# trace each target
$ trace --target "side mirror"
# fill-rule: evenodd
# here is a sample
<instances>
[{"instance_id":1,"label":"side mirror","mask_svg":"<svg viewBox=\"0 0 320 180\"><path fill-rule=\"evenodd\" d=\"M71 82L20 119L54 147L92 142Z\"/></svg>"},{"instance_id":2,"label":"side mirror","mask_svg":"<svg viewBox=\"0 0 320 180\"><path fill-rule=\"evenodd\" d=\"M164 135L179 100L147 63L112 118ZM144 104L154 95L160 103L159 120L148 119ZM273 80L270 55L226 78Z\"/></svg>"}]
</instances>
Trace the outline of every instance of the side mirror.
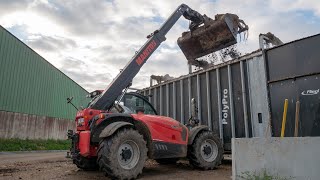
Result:
<instances>
[{"instance_id":1,"label":"side mirror","mask_svg":"<svg viewBox=\"0 0 320 180\"><path fill-rule=\"evenodd\" d=\"M80 110L72 103L73 97L69 97L68 99L67 97L67 104L71 104L76 110Z\"/></svg>"},{"instance_id":2,"label":"side mirror","mask_svg":"<svg viewBox=\"0 0 320 180\"><path fill-rule=\"evenodd\" d=\"M72 102L73 98L74 97L69 97L68 96L67 101L68 104Z\"/></svg>"}]
</instances>

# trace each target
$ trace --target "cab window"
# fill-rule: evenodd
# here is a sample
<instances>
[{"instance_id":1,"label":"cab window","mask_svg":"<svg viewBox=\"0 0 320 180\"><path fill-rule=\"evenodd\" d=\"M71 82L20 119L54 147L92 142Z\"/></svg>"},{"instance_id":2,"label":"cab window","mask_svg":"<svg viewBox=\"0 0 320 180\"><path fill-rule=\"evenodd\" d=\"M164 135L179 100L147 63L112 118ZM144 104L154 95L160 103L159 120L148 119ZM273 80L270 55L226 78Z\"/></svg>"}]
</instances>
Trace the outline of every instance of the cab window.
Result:
<instances>
[{"instance_id":1,"label":"cab window","mask_svg":"<svg viewBox=\"0 0 320 180\"><path fill-rule=\"evenodd\" d=\"M156 115L156 113L149 102L137 96L130 94L125 94L122 100L124 104L124 106L128 107L132 112L137 113L137 110L143 108L144 110L144 114L147 114Z\"/></svg>"}]
</instances>

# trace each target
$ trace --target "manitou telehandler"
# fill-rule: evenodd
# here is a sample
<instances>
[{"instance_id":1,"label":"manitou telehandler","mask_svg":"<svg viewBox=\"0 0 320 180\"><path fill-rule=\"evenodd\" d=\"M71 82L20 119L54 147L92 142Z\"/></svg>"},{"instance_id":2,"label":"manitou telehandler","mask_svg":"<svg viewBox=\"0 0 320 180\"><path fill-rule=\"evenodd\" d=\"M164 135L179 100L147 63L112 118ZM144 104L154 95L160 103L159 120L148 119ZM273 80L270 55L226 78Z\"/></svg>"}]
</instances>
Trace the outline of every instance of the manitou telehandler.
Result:
<instances>
[{"instance_id":1,"label":"manitou telehandler","mask_svg":"<svg viewBox=\"0 0 320 180\"><path fill-rule=\"evenodd\" d=\"M204 169L212 169L221 163L223 155L223 146L218 136L209 130L207 126L199 125L199 120L194 117L190 117L188 125L184 125L169 117L159 116L156 111L148 101L147 98L137 93L126 93L133 79L150 56L159 46L162 42L166 40L165 36L178 19L182 16L191 21L189 28L191 34L185 33L188 37L179 45L184 52L194 57L206 51L216 51L236 43L237 34L242 32L248 28L242 26L238 17L231 14L227 14L223 15L223 20L219 14L219 19L213 20L193 10L186 5L181 4L173 13L160 29L155 31L147 37L148 40L104 91L95 91L89 94L91 100L87 108L82 108L77 112L75 120L76 124L76 131L68 130L68 137L72 139L71 156L73 162L78 167L85 170L99 169L112 178L125 179L135 179L142 172L146 159L154 159L161 164L174 163L181 158L187 157L193 167ZM207 37L207 40L201 37L201 34ZM72 98L68 98L68 103L71 103ZM194 43L194 47L190 46L190 42ZM193 32L195 35L193 39Z\"/></svg>"}]
</instances>

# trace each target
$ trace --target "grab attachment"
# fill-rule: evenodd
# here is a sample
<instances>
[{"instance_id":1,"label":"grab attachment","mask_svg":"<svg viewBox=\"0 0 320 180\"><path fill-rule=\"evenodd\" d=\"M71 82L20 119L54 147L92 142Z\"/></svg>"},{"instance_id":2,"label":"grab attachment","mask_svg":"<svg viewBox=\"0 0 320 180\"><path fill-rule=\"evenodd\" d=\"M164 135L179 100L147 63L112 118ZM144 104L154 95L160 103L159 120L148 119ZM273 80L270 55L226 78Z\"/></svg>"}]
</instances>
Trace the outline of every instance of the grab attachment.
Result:
<instances>
[{"instance_id":1,"label":"grab attachment","mask_svg":"<svg viewBox=\"0 0 320 180\"><path fill-rule=\"evenodd\" d=\"M243 33L244 35L244 39L247 38L248 34L247 32L249 28L244 21L240 19L237 15L233 14L225 13L227 14L217 14L214 20L210 18L203 14L204 21L203 25L191 30L192 31L183 32L181 37L178 38L177 42L180 48L186 57L188 61L193 61L198 58L217 51L235 44L237 43L237 35Z\"/></svg>"}]
</instances>

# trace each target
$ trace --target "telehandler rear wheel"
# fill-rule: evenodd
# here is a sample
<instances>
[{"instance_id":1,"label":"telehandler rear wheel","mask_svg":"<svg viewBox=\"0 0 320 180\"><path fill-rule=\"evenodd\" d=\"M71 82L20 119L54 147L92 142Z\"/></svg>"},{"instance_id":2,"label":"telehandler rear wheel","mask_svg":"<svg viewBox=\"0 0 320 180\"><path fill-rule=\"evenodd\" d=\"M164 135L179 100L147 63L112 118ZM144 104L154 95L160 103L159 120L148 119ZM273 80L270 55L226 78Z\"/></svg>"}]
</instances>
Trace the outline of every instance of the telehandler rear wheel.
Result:
<instances>
[{"instance_id":1,"label":"telehandler rear wheel","mask_svg":"<svg viewBox=\"0 0 320 180\"><path fill-rule=\"evenodd\" d=\"M143 136L136 131L132 129L124 129L119 131L115 134L110 137L101 140L98 151L98 163L101 171L105 172L105 173L113 178L120 179L135 179L138 175L142 173L142 169L147 158L147 150L146 143L143 138Z\"/></svg>"},{"instance_id":2,"label":"telehandler rear wheel","mask_svg":"<svg viewBox=\"0 0 320 180\"><path fill-rule=\"evenodd\" d=\"M220 165L223 157L223 147L221 142L218 136L214 135L213 132L209 131L203 131L198 134L191 145L188 146L188 157L190 164L197 168L204 169L204 170L213 169L217 166Z\"/></svg>"}]
</instances>

